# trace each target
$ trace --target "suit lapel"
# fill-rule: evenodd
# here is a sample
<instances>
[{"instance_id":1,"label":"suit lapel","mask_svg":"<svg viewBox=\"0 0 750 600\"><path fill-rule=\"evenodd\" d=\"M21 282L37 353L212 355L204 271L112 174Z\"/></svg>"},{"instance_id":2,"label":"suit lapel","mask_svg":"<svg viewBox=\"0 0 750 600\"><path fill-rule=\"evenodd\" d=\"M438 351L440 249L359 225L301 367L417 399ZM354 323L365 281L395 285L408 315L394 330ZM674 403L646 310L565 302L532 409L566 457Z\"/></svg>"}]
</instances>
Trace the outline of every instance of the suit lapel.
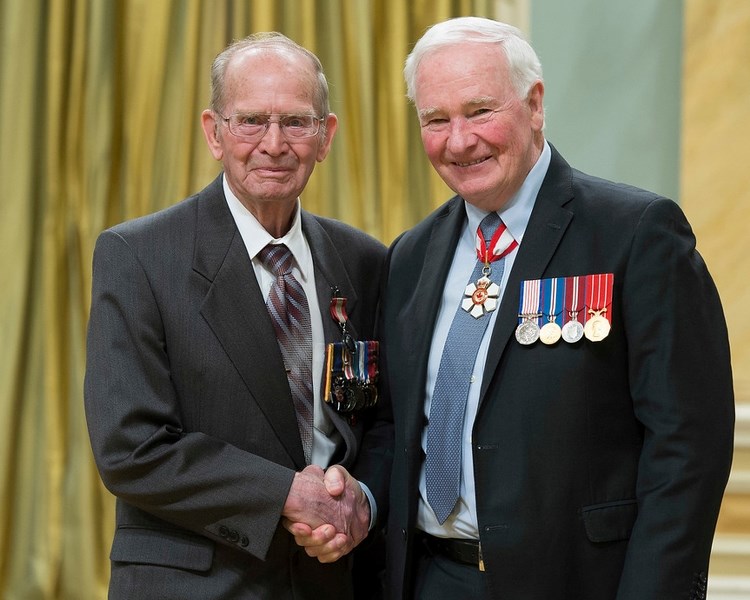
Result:
<instances>
[{"instance_id":1,"label":"suit lapel","mask_svg":"<svg viewBox=\"0 0 750 600\"><path fill-rule=\"evenodd\" d=\"M341 330L330 314L329 309L334 287L338 289L340 296L347 299L346 313L352 315L358 303L357 293L346 269L340 252L315 216L303 210L301 214L303 232L309 243L313 259L317 296L323 324L325 344L341 341ZM322 398L324 409L331 421L342 436L346 447L345 454L340 462L345 465L351 464L356 456L358 445L353 430L343 418ZM357 340L359 336L355 326L350 322L349 331Z\"/></svg>"},{"instance_id":2,"label":"suit lapel","mask_svg":"<svg viewBox=\"0 0 750 600\"><path fill-rule=\"evenodd\" d=\"M480 396L480 404L496 372L503 353L517 326L521 283L525 280L541 279L565 232L574 214L563 206L573 197L571 182L571 168L552 147L552 157L549 168L539 192L527 227L509 278L492 335L486 363Z\"/></svg>"},{"instance_id":3,"label":"suit lapel","mask_svg":"<svg viewBox=\"0 0 750 600\"><path fill-rule=\"evenodd\" d=\"M409 411L405 414L407 430L418 436L423 424L424 394L427 373L426 364L429 356L434 328L446 279L466 216L463 200L455 196L446 206L444 211L436 216L425 251L423 264L414 266L419 269L419 278L414 287L414 292L403 309L403 314L408 315L411 352L408 357L398 357L399 361L412 362L411 366L407 367L407 371L415 374L411 381L415 388L404 397L421 400L405 403Z\"/></svg>"},{"instance_id":4,"label":"suit lapel","mask_svg":"<svg viewBox=\"0 0 750 600\"><path fill-rule=\"evenodd\" d=\"M274 331L245 246L228 209L221 187L220 177L203 192L198 205L198 220L194 261L194 270L212 283L201 307L201 312L245 383L252 397L262 410L295 464L302 469L305 462L289 387Z\"/></svg>"},{"instance_id":5,"label":"suit lapel","mask_svg":"<svg viewBox=\"0 0 750 600\"><path fill-rule=\"evenodd\" d=\"M341 337L340 329L329 313L329 308L334 287L338 288L341 296L347 299L346 309L348 314L353 314L358 302L357 292L347 272L339 250L335 245L326 231L312 214L302 210L302 228L310 246L314 264L317 295L323 323L325 342L340 341ZM352 335L357 336L357 332L352 330Z\"/></svg>"}]
</instances>

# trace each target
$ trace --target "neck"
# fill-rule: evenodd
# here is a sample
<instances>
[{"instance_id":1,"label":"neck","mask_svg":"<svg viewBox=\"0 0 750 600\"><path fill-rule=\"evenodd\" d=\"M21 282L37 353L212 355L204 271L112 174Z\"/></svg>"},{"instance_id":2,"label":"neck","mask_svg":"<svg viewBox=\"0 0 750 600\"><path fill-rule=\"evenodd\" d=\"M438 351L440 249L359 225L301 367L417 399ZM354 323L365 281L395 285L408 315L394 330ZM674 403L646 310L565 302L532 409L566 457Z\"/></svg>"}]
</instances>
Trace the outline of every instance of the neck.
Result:
<instances>
[{"instance_id":1,"label":"neck","mask_svg":"<svg viewBox=\"0 0 750 600\"><path fill-rule=\"evenodd\" d=\"M296 198L292 201L284 202L276 201L260 203L254 203L242 202L243 204L256 219L265 230L276 239L283 237L291 229L297 209L297 201Z\"/></svg>"}]
</instances>

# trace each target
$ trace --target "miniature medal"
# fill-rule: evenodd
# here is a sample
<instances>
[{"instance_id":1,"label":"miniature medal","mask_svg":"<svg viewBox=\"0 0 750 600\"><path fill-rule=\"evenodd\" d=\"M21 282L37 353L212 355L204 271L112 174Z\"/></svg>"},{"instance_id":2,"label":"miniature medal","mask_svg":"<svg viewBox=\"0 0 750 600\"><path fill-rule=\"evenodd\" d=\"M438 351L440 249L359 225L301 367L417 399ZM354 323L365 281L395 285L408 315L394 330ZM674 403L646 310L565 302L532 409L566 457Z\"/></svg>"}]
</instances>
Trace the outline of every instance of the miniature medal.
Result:
<instances>
[{"instance_id":1,"label":"miniature medal","mask_svg":"<svg viewBox=\"0 0 750 600\"><path fill-rule=\"evenodd\" d=\"M515 336L518 342L523 345L531 345L539 339L540 335L540 329L535 321L530 317L524 317L524 321L516 327Z\"/></svg>"},{"instance_id":2,"label":"miniature medal","mask_svg":"<svg viewBox=\"0 0 750 600\"><path fill-rule=\"evenodd\" d=\"M584 335L584 327L577 319L577 312L571 312L571 319L563 326L561 334L564 341L571 343L575 343L581 340Z\"/></svg>"},{"instance_id":3,"label":"miniature medal","mask_svg":"<svg viewBox=\"0 0 750 600\"><path fill-rule=\"evenodd\" d=\"M562 332L560 326L554 321L549 321L542 326L539 331L539 338L545 345L553 345L561 338Z\"/></svg>"},{"instance_id":4,"label":"miniature medal","mask_svg":"<svg viewBox=\"0 0 750 600\"><path fill-rule=\"evenodd\" d=\"M588 317L584 326L584 334L589 341L598 342L607 337L611 329L611 324L608 317L608 307L611 303L612 299L613 279L613 273L590 275L586 277L587 291L586 293L588 301Z\"/></svg>"},{"instance_id":5,"label":"miniature medal","mask_svg":"<svg viewBox=\"0 0 750 600\"><path fill-rule=\"evenodd\" d=\"M593 342L597 342L603 340L610 333L611 326L606 317L602 316L602 313L607 311L606 307L599 311L591 311L594 316L588 319L584 327L584 334L586 338Z\"/></svg>"},{"instance_id":6,"label":"miniature medal","mask_svg":"<svg viewBox=\"0 0 750 600\"><path fill-rule=\"evenodd\" d=\"M561 336L561 329L556 320L558 313L557 307L561 304L561 296L564 290L563 286L559 286L559 278L550 278L542 281L542 305L546 307L547 322L540 328L539 337L542 342L547 345L552 345L558 342Z\"/></svg>"},{"instance_id":7,"label":"miniature medal","mask_svg":"<svg viewBox=\"0 0 750 600\"><path fill-rule=\"evenodd\" d=\"M339 413L345 416L351 424L355 424L357 412L374 406L378 400L377 388L379 353L379 342L374 340L355 340L349 331L349 323L346 311L346 298L340 295L339 289L334 286L329 310L331 317L339 326L342 336L341 342L331 342L326 345L323 399Z\"/></svg>"},{"instance_id":8,"label":"miniature medal","mask_svg":"<svg viewBox=\"0 0 750 600\"><path fill-rule=\"evenodd\" d=\"M569 318L562 328L562 339L568 343L575 343L581 340L584 335L584 326L578 319L578 315L583 305L584 291L584 287L581 283L580 277L565 277L565 309Z\"/></svg>"},{"instance_id":9,"label":"miniature medal","mask_svg":"<svg viewBox=\"0 0 750 600\"><path fill-rule=\"evenodd\" d=\"M476 239L477 258L484 263L481 276L476 283L469 283L464 290L464 297L461 303L462 308L475 318L479 318L497 308L500 289L499 285L490 279L491 271L491 263L503 258L519 245L512 236L502 221L487 245L480 227L477 228Z\"/></svg>"},{"instance_id":10,"label":"miniature medal","mask_svg":"<svg viewBox=\"0 0 750 600\"><path fill-rule=\"evenodd\" d=\"M519 303L519 312L518 316L521 320L515 331L515 336L518 342L523 345L530 345L534 343L539 339L540 333L540 329L537 322L541 314L539 309L541 280L527 280L522 283L521 297Z\"/></svg>"}]
</instances>

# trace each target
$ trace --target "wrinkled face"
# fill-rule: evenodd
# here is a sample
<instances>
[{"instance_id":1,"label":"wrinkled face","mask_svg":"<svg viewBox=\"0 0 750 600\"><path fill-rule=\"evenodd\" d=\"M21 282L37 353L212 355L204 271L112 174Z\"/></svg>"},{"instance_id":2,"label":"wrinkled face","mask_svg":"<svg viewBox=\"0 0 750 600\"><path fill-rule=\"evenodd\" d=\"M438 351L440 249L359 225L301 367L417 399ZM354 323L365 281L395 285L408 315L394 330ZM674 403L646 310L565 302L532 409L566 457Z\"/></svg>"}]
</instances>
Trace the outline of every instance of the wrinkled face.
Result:
<instances>
[{"instance_id":1,"label":"wrinkled face","mask_svg":"<svg viewBox=\"0 0 750 600\"><path fill-rule=\"evenodd\" d=\"M526 98L520 99L512 85L503 51L496 45L484 43L462 43L437 49L426 55L419 64L415 82L415 102L420 121L422 140L427 156L438 173L450 188L470 203L485 210L500 210L520 187L541 153L543 142L543 85L540 81L534 85Z\"/></svg>"},{"instance_id":2,"label":"wrinkled face","mask_svg":"<svg viewBox=\"0 0 750 600\"><path fill-rule=\"evenodd\" d=\"M317 162L322 161L328 153L337 125L336 117L332 113L322 124L318 134L310 138L288 139L274 121L262 138L248 141L233 135L225 121L211 110L203 113L203 129L213 157L222 162L228 184L239 200L253 212L270 209L269 202L284 206L294 203L304 188ZM316 80L311 66L305 57L290 51L262 49L246 50L233 58L226 69L224 118L236 113L247 114L312 114L320 116L313 102Z\"/></svg>"}]
</instances>

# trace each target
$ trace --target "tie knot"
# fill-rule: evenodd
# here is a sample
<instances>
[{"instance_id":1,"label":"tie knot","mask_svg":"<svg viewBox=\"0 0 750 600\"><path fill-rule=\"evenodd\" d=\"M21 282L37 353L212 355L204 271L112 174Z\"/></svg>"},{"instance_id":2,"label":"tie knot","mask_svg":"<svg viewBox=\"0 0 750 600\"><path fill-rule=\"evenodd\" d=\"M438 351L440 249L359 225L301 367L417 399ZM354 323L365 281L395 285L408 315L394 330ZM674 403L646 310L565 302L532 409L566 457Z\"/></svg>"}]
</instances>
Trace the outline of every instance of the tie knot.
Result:
<instances>
[{"instance_id":1,"label":"tie knot","mask_svg":"<svg viewBox=\"0 0 750 600\"><path fill-rule=\"evenodd\" d=\"M287 246L283 244L268 244L259 252L258 257L263 265L277 275L281 275L291 272L293 261L293 257L291 252Z\"/></svg>"},{"instance_id":2,"label":"tie knot","mask_svg":"<svg viewBox=\"0 0 750 600\"><path fill-rule=\"evenodd\" d=\"M485 243L489 243L502 221L496 212L492 212L484 217L479 226L485 241Z\"/></svg>"}]
</instances>

